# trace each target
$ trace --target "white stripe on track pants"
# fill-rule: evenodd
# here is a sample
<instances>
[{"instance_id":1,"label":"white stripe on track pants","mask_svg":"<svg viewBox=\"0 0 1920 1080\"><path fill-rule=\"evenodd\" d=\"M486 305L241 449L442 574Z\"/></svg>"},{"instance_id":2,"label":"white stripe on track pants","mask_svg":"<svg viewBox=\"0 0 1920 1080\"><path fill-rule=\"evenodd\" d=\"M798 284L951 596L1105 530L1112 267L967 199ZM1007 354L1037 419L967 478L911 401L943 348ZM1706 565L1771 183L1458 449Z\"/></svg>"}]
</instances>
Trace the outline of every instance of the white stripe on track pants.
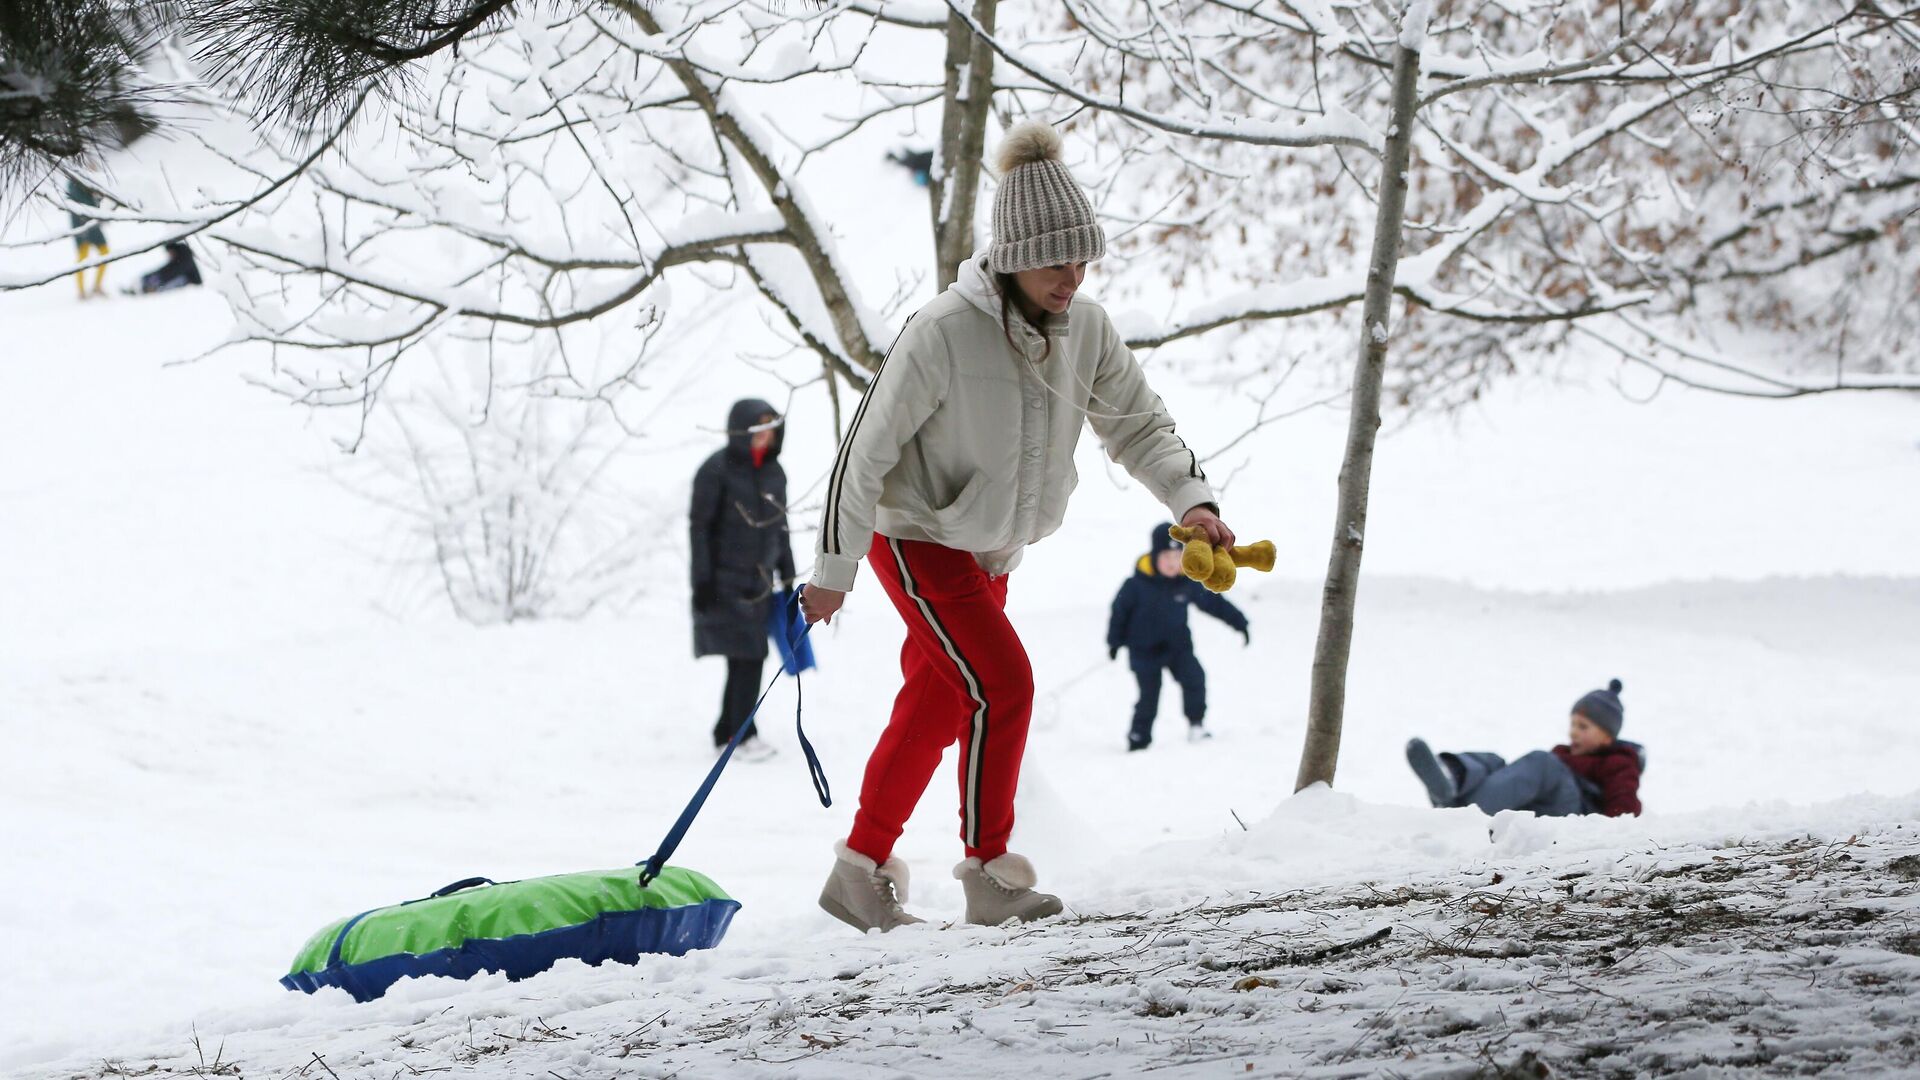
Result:
<instances>
[{"instance_id":1,"label":"white stripe on track pants","mask_svg":"<svg viewBox=\"0 0 1920 1080\"><path fill-rule=\"evenodd\" d=\"M889 721L867 765L849 847L882 863L888 856L949 745L958 740L961 834L967 856L990 860L1005 852L1013 825L1015 796L1034 697L1032 669L1026 651L1004 612L1008 577L990 578L970 554L925 542L896 540L877 534L867 560L908 626L901 661L904 680Z\"/></svg>"}]
</instances>

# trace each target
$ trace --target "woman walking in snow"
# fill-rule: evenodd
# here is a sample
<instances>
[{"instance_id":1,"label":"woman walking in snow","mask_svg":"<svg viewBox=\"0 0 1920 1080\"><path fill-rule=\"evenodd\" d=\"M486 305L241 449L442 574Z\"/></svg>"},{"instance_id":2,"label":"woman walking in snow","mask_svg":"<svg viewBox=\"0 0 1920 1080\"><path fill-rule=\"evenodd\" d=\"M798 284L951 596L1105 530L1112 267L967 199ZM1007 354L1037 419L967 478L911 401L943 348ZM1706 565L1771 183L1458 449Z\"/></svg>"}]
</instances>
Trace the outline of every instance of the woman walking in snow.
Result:
<instances>
[{"instance_id":1,"label":"woman walking in snow","mask_svg":"<svg viewBox=\"0 0 1920 1080\"><path fill-rule=\"evenodd\" d=\"M720 713L712 733L715 747L725 747L742 724L748 724L769 649L768 625L776 589L791 589L795 572L786 513L786 476L778 461L785 421L768 403L752 398L736 402L729 411L726 447L712 454L695 473L690 510L691 575L695 656L726 656L728 668ZM769 756L773 750L749 729L737 751L748 760Z\"/></svg>"},{"instance_id":2,"label":"woman walking in snow","mask_svg":"<svg viewBox=\"0 0 1920 1080\"><path fill-rule=\"evenodd\" d=\"M968 922L990 925L1057 914L1061 901L1034 889L1038 877L1028 860L1007 850L1033 697L1033 675L1026 651L1004 612L1009 578L1025 546L1057 530L1077 479L1072 456L1084 423L1090 422L1107 451L1183 523L1204 530L1215 544L1233 544L1203 472L1101 307L1076 295L1089 263L1105 254L1105 236L1086 197L1060 159L1060 137L1042 122L1012 128L1000 149L991 247L962 265L956 284L912 315L870 386L847 431L830 476L814 574L801 598L808 621L830 620L843 604L864 556L908 627L901 663L905 681L864 775L859 808L819 901L825 910L862 931L922 921L903 911L908 872L891 850L949 744L960 742L960 812L965 859L954 869L966 893Z\"/></svg>"}]
</instances>

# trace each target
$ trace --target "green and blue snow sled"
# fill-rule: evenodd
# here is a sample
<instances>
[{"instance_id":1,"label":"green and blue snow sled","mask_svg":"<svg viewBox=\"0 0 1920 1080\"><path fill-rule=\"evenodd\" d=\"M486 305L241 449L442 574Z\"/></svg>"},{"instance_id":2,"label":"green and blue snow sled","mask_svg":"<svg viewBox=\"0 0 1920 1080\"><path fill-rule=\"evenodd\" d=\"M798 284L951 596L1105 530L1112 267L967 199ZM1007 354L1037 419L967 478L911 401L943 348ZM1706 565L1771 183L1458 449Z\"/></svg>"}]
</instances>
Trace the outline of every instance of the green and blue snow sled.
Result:
<instances>
[{"instance_id":1,"label":"green and blue snow sled","mask_svg":"<svg viewBox=\"0 0 1920 1080\"><path fill-rule=\"evenodd\" d=\"M594 966L610 961L634 965L643 953L676 955L717 946L740 905L703 874L668 865L776 681L790 669L783 667L768 684L654 854L638 866L497 883L482 877L455 882L424 898L372 910L330 924L309 939L280 983L288 989L312 993L323 987L340 987L362 1003L380 997L400 978L434 975L465 979L484 972L500 972L517 981L547 970L561 959L574 958ZM826 774L801 726L799 699L796 691L795 729L822 807L832 806ZM801 616L798 590L782 602L787 654L805 645L810 628Z\"/></svg>"},{"instance_id":2,"label":"green and blue snow sled","mask_svg":"<svg viewBox=\"0 0 1920 1080\"><path fill-rule=\"evenodd\" d=\"M718 945L739 905L702 873L669 866L642 888L640 866L616 870L590 871L495 884L481 877L456 882L425 898L364 912L324 927L305 944L281 983L289 989L312 993L323 987L340 987L362 1003L379 997L400 978L434 975L465 979L484 972L501 972L514 981L543 972L569 956L593 965L609 961L632 964L645 953L681 954Z\"/></svg>"}]
</instances>

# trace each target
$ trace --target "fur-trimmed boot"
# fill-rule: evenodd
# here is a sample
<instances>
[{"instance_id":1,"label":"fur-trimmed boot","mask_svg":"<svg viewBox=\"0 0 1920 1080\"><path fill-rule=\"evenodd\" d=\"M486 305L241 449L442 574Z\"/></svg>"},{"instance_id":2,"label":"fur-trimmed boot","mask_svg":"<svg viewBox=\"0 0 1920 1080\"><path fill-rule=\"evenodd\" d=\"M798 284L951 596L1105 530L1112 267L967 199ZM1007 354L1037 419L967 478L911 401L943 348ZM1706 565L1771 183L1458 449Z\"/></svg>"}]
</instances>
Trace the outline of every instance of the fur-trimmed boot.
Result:
<instances>
[{"instance_id":1,"label":"fur-trimmed boot","mask_svg":"<svg viewBox=\"0 0 1920 1080\"><path fill-rule=\"evenodd\" d=\"M1024 922L1060 914L1064 908L1058 897L1035 891L1037 875L1030 861L1019 854L1005 853L987 862L975 857L966 858L954 868L954 877L962 882L966 900L966 920L975 925L997 926L1012 918Z\"/></svg>"},{"instance_id":2,"label":"fur-trimmed boot","mask_svg":"<svg viewBox=\"0 0 1920 1080\"><path fill-rule=\"evenodd\" d=\"M908 898L909 873L906 864L896 857L889 857L884 864L877 864L869 857L851 849L841 840L835 843L836 862L819 898L820 908L863 933L875 929L885 932L900 926L924 922L901 908Z\"/></svg>"}]
</instances>

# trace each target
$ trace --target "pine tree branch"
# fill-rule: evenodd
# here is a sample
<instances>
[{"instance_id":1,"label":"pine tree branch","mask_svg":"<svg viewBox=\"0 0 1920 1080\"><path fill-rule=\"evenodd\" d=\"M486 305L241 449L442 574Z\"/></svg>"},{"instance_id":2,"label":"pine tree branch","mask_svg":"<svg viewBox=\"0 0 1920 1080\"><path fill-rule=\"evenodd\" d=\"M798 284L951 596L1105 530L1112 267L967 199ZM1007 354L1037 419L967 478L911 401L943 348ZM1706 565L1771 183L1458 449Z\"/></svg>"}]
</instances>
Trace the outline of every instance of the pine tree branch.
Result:
<instances>
[{"instance_id":1,"label":"pine tree branch","mask_svg":"<svg viewBox=\"0 0 1920 1080\"><path fill-rule=\"evenodd\" d=\"M0 191L32 186L65 165L85 162L103 151L132 142L156 127L149 109L169 96L163 89L141 83L136 65L157 39L160 21L152 10L98 0L7 0L0 4Z\"/></svg>"},{"instance_id":2,"label":"pine tree branch","mask_svg":"<svg viewBox=\"0 0 1920 1080\"><path fill-rule=\"evenodd\" d=\"M185 0L187 22L203 42L196 55L215 79L229 82L259 102L261 119L307 125L337 116L348 101L368 92L382 98L392 96L407 82L412 64L453 47L480 32L503 24L518 0Z\"/></svg>"}]
</instances>

